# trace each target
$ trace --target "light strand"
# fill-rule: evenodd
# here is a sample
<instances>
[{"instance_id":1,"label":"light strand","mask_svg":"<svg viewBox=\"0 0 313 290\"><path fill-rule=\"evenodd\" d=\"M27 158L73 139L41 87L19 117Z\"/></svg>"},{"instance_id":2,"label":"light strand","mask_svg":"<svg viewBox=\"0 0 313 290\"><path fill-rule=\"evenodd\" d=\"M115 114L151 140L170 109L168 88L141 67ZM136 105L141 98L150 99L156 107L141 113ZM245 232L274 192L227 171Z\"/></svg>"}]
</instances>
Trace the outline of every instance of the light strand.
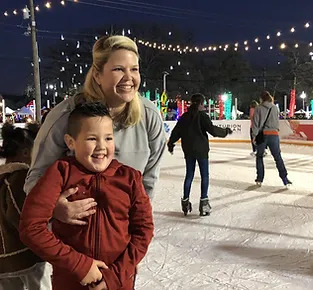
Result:
<instances>
[{"instance_id":1,"label":"light strand","mask_svg":"<svg viewBox=\"0 0 313 290\"><path fill-rule=\"evenodd\" d=\"M251 47L248 43L253 43L258 44L258 50L262 50L262 46L266 47L263 43L261 46L261 42L264 41L269 40L276 36L278 38L289 33L293 34L297 32L297 31L301 31L300 26L298 30L294 25L291 28L285 31L279 30L275 33L271 34L268 34L262 38L258 36L253 38L252 40L246 40L243 42L237 41L231 42L224 44L212 44L201 47L193 46L189 48L179 49L175 48L173 44L169 47L163 48L162 44L156 44L156 47L153 47L155 42L146 41L142 40L142 43L139 43L149 47L158 48L161 50L177 51L183 53L193 52L208 51L215 51L219 49L227 50L229 47L234 46L234 50L237 51L239 46L243 46L244 51L249 51ZM5 10L2 14L4 17L17 16L21 15L26 12L27 7L23 7L25 8ZM44 8L50 10L53 6L51 1L46 1L45 3L40 5L36 5L35 9L37 13ZM79 0L72 0L70 1L66 0L62 0L58 3L65 8L67 2L72 2L79 3ZM305 22L302 27L304 29L310 28L310 22ZM271 46L267 45L270 50ZM182 47L182 45L179 46Z\"/></svg>"}]
</instances>

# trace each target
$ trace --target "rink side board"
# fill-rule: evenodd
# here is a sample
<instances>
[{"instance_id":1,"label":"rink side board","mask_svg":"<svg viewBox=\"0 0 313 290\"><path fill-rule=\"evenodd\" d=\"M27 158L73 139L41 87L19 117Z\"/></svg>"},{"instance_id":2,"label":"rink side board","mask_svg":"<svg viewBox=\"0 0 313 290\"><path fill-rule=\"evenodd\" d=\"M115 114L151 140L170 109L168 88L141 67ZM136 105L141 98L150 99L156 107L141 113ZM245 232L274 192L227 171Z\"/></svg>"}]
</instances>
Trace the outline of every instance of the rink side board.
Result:
<instances>
[{"instance_id":1,"label":"rink side board","mask_svg":"<svg viewBox=\"0 0 313 290\"><path fill-rule=\"evenodd\" d=\"M280 129L280 133L281 143L289 144L313 146L313 120L279 120ZM213 124L220 127L224 128L228 127L233 130L233 134L228 136L225 138L214 138L209 135L210 142L250 142L250 120L212 120ZM168 139L176 123L176 121L164 121L164 127Z\"/></svg>"}]
</instances>

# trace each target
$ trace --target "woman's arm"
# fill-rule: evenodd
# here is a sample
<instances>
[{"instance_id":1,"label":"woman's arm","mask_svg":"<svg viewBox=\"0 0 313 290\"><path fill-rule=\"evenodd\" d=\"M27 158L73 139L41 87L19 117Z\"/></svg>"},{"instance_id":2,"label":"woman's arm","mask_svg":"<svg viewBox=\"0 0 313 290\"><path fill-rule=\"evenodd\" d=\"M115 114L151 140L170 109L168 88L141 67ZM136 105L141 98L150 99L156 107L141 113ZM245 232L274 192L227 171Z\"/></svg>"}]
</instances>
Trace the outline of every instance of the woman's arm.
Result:
<instances>
[{"instance_id":1,"label":"woman's arm","mask_svg":"<svg viewBox=\"0 0 313 290\"><path fill-rule=\"evenodd\" d=\"M146 110L150 110L145 114L149 114L149 118L146 117L148 140L149 144L150 154L147 165L145 167L143 174L143 183L147 193L150 198L154 197L153 196L153 191L156 183L159 177L159 173L161 158L165 148L166 144L166 139L164 127L163 122L159 114L155 111L149 108Z\"/></svg>"},{"instance_id":2,"label":"woman's arm","mask_svg":"<svg viewBox=\"0 0 313 290\"><path fill-rule=\"evenodd\" d=\"M61 108L56 107L48 114L44 124L42 126L39 131L34 144L32 155L32 161L31 166L26 179L24 189L28 194L48 167L55 161L66 154L67 148L63 138L67 130L68 118L70 110L64 112L60 111L53 111Z\"/></svg>"}]
</instances>

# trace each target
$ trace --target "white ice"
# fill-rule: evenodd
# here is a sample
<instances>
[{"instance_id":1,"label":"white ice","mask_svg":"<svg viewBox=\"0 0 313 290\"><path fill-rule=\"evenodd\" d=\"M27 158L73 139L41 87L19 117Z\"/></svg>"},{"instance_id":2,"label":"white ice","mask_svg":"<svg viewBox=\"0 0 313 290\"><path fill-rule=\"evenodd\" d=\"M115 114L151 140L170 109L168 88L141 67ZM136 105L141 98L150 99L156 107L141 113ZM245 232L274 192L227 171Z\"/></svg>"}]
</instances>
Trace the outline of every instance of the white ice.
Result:
<instances>
[{"instance_id":1,"label":"white ice","mask_svg":"<svg viewBox=\"0 0 313 290\"><path fill-rule=\"evenodd\" d=\"M263 186L259 188L254 185L255 173L255 159L249 155L251 150L249 144L211 143L210 160L210 186L209 195L213 211L209 217L199 217L198 206L200 195L200 175L197 167L191 193L192 213L185 218L180 208L180 201L185 171L184 157L178 144L172 157L167 151L163 157L160 179L157 186L153 202L155 226L155 236L146 256L139 266L136 290L217 289L313 289L313 255L311 251L313 247L313 148L288 145L281 145L283 158L293 185L290 190L285 189L278 175L273 158L269 155L264 159L266 168Z\"/></svg>"}]
</instances>

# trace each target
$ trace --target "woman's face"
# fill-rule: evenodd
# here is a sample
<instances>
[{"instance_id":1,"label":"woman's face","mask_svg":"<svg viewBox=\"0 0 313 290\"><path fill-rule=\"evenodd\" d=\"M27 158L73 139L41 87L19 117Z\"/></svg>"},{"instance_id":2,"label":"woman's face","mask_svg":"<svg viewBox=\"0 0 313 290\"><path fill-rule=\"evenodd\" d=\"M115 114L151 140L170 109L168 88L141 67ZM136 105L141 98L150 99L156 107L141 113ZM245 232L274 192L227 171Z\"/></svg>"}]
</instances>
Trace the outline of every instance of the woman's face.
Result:
<instances>
[{"instance_id":1,"label":"woman's face","mask_svg":"<svg viewBox=\"0 0 313 290\"><path fill-rule=\"evenodd\" d=\"M111 107L119 107L128 103L133 99L139 88L140 84L139 61L137 56L134 52L124 49L120 49L111 53L107 63L103 67L102 71L94 74L95 79L100 86L103 92L106 97L107 104Z\"/></svg>"}]
</instances>

